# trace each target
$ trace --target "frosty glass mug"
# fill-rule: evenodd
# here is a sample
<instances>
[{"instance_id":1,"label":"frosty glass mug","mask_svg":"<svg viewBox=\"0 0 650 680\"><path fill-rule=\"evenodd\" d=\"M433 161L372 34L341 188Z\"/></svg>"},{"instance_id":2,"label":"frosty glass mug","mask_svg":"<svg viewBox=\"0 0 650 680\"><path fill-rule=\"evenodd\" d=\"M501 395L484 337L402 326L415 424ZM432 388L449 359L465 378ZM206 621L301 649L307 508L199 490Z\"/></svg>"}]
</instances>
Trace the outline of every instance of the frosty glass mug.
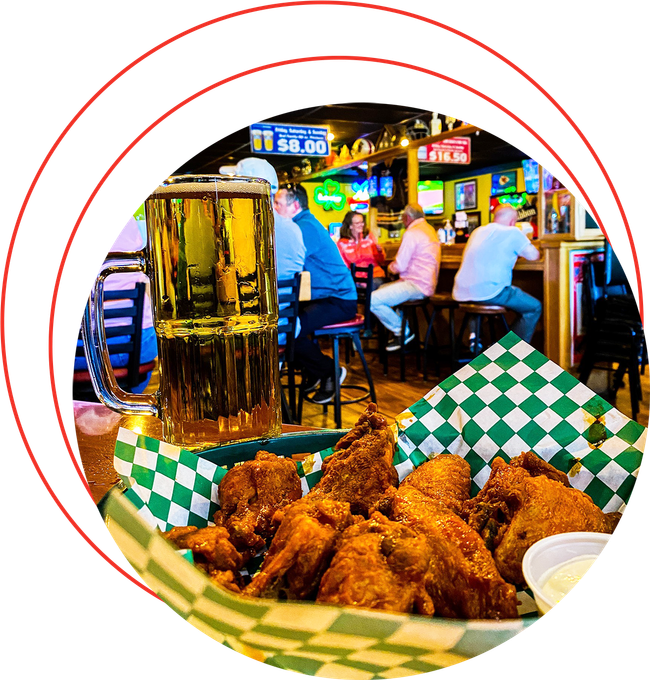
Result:
<instances>
[{"instance_id":1,"label":"frosty glass mug","mask_svg":"<svg viewBox=\"0 0 650 680\"><path fill-rule=\"evenodd\" d=\"M97 279L85 313L82 331L90 375L97 395L107 407L125 414L152 414L162 419L164 441L191 449L232 441L279 435L281 428L281 412L277 334L278 309L275 267L273 216L268 182L261 179L201 175L171 176L145 200L148 242L143 252L110 253ZM118 387L109 360L103 321L103 284L110 273L144 271L151 280L152 312L158 347L160 386L155 394L130 394Z\"/></svg>"}]
</instances>

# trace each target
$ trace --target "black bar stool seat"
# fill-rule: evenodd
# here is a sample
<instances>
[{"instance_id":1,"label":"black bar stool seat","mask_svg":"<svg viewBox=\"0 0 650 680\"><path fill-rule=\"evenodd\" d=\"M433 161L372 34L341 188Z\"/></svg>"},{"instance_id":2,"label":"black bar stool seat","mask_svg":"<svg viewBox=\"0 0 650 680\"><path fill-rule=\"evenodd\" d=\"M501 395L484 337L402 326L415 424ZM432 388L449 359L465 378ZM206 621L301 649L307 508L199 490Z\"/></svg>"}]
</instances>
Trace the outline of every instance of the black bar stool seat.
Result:
<instances>
[{"instance_id":1,"label":"black bar stool seat","mask_svg":"<svg viewBox=\"0 0 650 680\"><path fill-rule=\"evenodd\" d=\"M483 303L479 301L458 302L458 310L464 314L459 334L457 340L457 345L460 346L465 331L469 320L473 317L477 317L476 328L476 336L474 344L473 357L477 357L481 350L481 339L483 322L486 318L489 324L491 344L497 342L499 338L497 335L495 319L500 318L505 331L504 335L509 332L509 327L505 316L507 309L500 305L492 305Z\"/></svg>"}]
</instances>

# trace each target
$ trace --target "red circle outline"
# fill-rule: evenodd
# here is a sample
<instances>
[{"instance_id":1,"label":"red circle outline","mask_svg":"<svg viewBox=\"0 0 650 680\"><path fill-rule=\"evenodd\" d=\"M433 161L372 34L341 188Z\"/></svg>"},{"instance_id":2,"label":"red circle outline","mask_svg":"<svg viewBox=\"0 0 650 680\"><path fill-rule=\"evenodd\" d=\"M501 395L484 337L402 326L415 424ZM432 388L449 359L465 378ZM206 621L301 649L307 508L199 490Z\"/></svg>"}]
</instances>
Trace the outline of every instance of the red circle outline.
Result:
<instances>
[{"instance_id":1,"label":"red circle outline","mask_svg":"<svg viewBox=\"0 0 650 680\"><path fill-rule=\"evenodd\" d=\"M8 274L17 233L27 205L44 169L56 149L73 126L94 101L123 75L149 56L175 41L205 27L239 16L272 9L305 5L339 5L378 10L413 18L455 34L485 50L505 63L527 80L549 100L569 123L589 150L606 180L621 214L631 247L637 281L640 313L643 319L643 297L637 253L627 218L619 197L608 174L594 149L564 109L531 77L509 60L488 46L460 31L434 20L407 11L365 3L341 1L314 0L271 4L242 10L205 22L178 34L156 46L125 67L96 92L77 113L59 136L43 161L31 183L22 205L10 241L3 280L0 310L0 337L2 341L2 362L12 410L23 442L40 479L63 514L93 549L122 574L142 589L155 596L155 593L138 581L116 564L96 546L71 517L48 483L33 454L18 414L10 382L5 342L5 309ZM488 96L449 77L424 68L396 61L377 58L341 55L312 57L281 61L247 70L212 84L176 105L143 131L117 158L94 189L75 224L65 249L58 272L53 293L48 332L48 353L51 384L56 414L65 443L79 477L90 494L89 486L75 458L63 424L54 380L52 344L54 314L60 280L70 247L85 213L103 184L127 153L147 134L161 122L185 105L219 86L257 72L291 64L330 60L366 61L407 68L440 78L469 91L492 104L508 115L537 139L558 161L580 190L600 228L607 235L591 201L574 175L548 144L523 121Z\"/></svg>"}]
</instances>

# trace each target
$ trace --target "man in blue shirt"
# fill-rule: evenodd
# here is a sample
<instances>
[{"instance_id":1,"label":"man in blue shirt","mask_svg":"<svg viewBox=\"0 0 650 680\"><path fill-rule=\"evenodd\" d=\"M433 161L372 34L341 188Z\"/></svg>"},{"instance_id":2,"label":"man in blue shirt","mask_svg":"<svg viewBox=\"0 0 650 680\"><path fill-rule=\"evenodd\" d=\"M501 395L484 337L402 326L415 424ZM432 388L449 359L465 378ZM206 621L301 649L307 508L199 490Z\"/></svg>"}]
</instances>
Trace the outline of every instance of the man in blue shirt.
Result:
<instances>
[{"instance_id":1,"label":"man in blue shirt","mask_svg":"<svg viewBox=\"0 0 650 680\"><path fill-rule=\"evenodd\" d=\"M283 184L275 195L274 204L275 210L283 217L293 220L301 230L306 251L304 269L311 274L311 300L301 305L300 320L300 332L295 345L295 357L297 365L303 369L303 389L310 391L321 385L312 399L314 403L322 404L330 402L334 393L334 360L322 353L319 347L307 336L322 327L347 321L355 317L357 310L357 291L351 275L329 233L310 211L305 189L300 184ZM341 366L340 381L344 380L347 370Z\"/></svg>"}]
</instances>

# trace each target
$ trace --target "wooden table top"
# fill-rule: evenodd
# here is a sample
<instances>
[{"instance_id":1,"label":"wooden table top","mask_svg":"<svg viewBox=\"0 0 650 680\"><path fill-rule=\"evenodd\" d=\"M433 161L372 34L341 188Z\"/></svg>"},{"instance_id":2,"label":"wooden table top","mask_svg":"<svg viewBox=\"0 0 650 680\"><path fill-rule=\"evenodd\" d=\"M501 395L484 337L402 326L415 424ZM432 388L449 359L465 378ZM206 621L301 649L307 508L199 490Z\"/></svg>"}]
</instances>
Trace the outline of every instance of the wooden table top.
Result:
<instances>
[{"instance_id":1,"label":"wooden table top","mask_svg":"<svg viewBox=\"0 0 650 680\"><path fill-rule=\"evenodd\" d=\"M106 492L118 482L119 478L113 466L113 453L119 427L123 427L144 435L162 439L162 422L153 416L127 416L114 412L102 404L79 401L73 402L77 440L84 472L95 503L99 502ZM313 427L283 424L283 433L315 430Z\"/></svg>"}]
</instances>

